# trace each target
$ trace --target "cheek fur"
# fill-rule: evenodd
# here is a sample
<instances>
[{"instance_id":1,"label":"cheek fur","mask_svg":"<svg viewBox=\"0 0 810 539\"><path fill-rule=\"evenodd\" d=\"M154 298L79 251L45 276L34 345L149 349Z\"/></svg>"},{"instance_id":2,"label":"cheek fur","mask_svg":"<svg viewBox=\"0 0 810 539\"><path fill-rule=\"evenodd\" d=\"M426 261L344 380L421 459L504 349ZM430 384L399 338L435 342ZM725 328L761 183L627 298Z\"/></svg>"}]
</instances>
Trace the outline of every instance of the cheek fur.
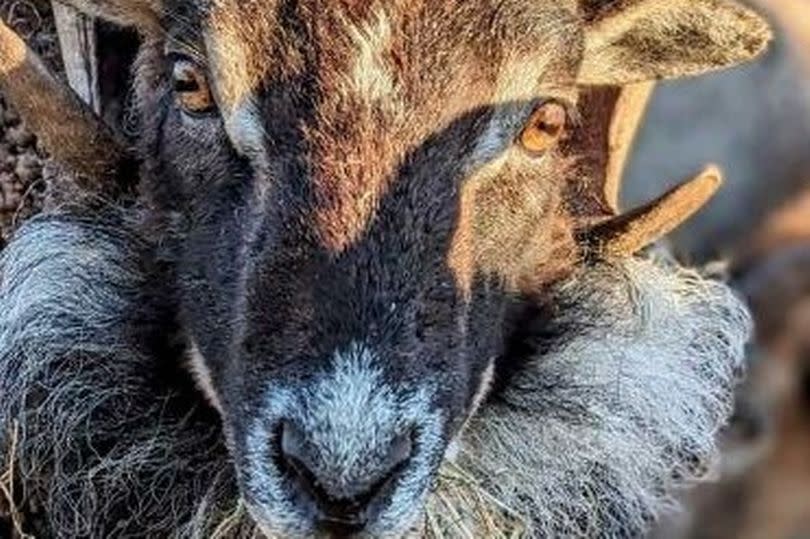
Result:
<instances>
[{"instance_id":1,"label":"cheek fur","mask_svg":"<svg viewBox=\"0 0 810 539\"><path fill-rule=\"evenodd\" d=\"M590 535L594 528L610 537L641 536L652 519L672 503L666 494L698 479L717 456L715 434L728 418L751 324L747 310L728 287L663 261L630 260L612 265L601 265L576 275L552 289L552 302L559 309L534 343L541 352L527 358L496 398L484 404L465 430L455 466L478 483L482 495L510 508L532 536ZM439 495L433 516L442 520L444 514L468 515L468 525L480 520L481 511L494 511L492 506L475 502L468 492L458 496L452 482ZM451 531L459 525L446 522Z\"/></svg>"}]
</instances>

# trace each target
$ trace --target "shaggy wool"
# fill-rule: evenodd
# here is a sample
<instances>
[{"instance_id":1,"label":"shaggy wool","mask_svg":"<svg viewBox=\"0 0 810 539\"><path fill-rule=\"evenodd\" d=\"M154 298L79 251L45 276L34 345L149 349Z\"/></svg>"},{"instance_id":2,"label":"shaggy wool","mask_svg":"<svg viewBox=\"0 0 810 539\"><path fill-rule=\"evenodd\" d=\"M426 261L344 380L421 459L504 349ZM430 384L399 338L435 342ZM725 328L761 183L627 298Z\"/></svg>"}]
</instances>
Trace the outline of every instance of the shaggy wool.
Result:
<instances>
[{"instance_id":1,"label":"shaggy wool","mask_svg":"<svg viewBox=\"0 0 810 539\"><path fill-rule=\"evenodd\" d=\"M14 462L14 500L30 529L43 537L246 537L257 533L241 504L217 415L206 404L182 369L166 269L158 264L154 246L140 238L117 212L83 218L68 214L38 217L24 226L0 258L0 449L6 462ZM715 454L714 437L730 413L732 392L750 330L748 313L726 286L651 256L589 265L550 292L551 315L528 339L534 353L509 369L512 375L485 403L459 440L459 455L443 468L427 507L426 533L457 538L484 530L489 535L623 537L639 535L670 502L671 490L699 477Z\"/></svg>"}]
</instances>

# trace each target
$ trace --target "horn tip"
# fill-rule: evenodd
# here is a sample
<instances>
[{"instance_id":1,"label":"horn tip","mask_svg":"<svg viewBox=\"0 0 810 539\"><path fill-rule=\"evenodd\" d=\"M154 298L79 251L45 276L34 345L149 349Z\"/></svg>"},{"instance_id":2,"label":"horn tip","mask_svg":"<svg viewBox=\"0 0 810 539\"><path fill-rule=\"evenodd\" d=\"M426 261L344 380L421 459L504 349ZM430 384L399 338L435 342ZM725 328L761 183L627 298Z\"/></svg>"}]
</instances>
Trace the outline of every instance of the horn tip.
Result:
<instances>
[{"instance_id":1,"label":"horn tip","mask_svg":"<svg viewBox=\"0 0 810 539\"><path fill-rule=\"evenodd\" d=\"M720 166L714 163L709 163L703 170L700 175L702 177L706 179L706 181L710 181L717 184L718 186L722 184L725 180L723 172Z\"/></svg>"},{"instance_id":2,"label":"horn tip","mask_svg":"<svg viewBox=\"0 0 810 539\"><path fill-rule=\"evenodd\" d=\"M725 182L725 178L722 170L717 164L709 164L690 182L685 185L691 189L697 198L702 198L707 200L716 194Z\"/></svg>"}]
</instances>

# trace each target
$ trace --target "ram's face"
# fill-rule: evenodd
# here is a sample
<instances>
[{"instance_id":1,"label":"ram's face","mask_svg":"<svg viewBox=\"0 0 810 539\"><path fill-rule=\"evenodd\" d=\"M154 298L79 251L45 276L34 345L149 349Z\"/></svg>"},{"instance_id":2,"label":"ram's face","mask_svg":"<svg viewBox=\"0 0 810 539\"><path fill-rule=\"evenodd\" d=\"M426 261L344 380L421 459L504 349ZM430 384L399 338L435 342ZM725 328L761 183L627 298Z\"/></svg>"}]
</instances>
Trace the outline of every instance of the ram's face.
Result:
<instances>
[{"instance_id":1,"label":"ram's face","mask_svg":"<svg viewBox=\"0 0 810 539\"><path fill-rule=\"evenodd\" d=\"M353 534L402 535L417 522L437 469L463 426L483 400L527 304L543 296L544 286L572 271L582 255L627 256L692 212L717 184L714 173L624 217L614 215L616 162L603 159L614 124L595 121L593 93L578 88L696 73L752 57L768 36L758 17L718 0L629 0L374 1L258 0L67 0L72 4L140 29L144 42L136 77L142 124L143 192L152 215L167 235L154 241L176 276L181 320L198 381L221 414L244 498L257 522L269 535ZM0 57L1 80L42 129L50 148L68 165L97 179L122 168L114 150L95 148L47 115L59 104L77 104L61 88L45 101L29 90L55 84L1 28ZM108 140L81 110L64 123L89 133L87 141ZM508 371L520 369L520 356L509 356Z\"/></svg>"},{"instance_id":2,"label":"ram's face","mask_svg":"<svg viewBox=\"0 0 810 539\"><path fill-rule=\"evenodd\" d=\"M184 318L194 350L193 361L225 419L246 500L258 521L270 532L309 533L320 527L385 533L401 531L413 524L448 445L481 399L505 340L503 320L524 280L567 268L573 250L570 228L559 206L569 167L559 143L578 103L573 86L582 40L572 7L554 1L548 9L487 9L448 2L427 2L423 5L335 2L327 5L233 1L204 12L182 12L168 39L147 50L143 60L152 77L141 93L155 175L168 193L160 202L182 213L184 230L180 275Z\"/></svg>"}]
</instances>

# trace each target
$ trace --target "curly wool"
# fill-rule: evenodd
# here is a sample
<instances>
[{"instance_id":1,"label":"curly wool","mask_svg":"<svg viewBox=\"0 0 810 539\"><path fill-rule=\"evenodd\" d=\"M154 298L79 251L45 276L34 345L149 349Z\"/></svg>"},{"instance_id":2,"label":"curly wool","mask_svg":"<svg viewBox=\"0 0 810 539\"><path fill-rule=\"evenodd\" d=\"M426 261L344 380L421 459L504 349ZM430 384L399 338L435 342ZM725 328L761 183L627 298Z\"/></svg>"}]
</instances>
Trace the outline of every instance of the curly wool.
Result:
<instances>
[{"instance_id":1,"label":"curly wool","mask_svg":"<svg viewBox=\"0 0 810 539\"><path fill-rule=\"evenodd\" d=\"M641 535L656 516L674 502L667 494L697 479L715 456L715 435L732 412L732 393L751 328L750 315L726 285L704 279L696 273L651 260L629 260L616 265L605 264L582 272L557 290L552 301L560 311L534 343L542 351L524 365L506 388L481 410L468 430L458 466L474 478L488 497L509 510L531 536L629 537ZM471 514L477 510L461 497L451 498L457 514Z\"/></svg>"},{"instance_id":2,"label":"curly wool","mask_svg":"<svg viewBox=\"0 0 810 539\"><path fill-rule=\"evenodd\" d=\"M207 410L193 388L183 377L164 332L174 324L162 315L161 290L152 288L153 269L146 267L146 244L127 230L115 215L106 220L54 216L30 221L2 254L0 264L0 424L7 439L16 438L16 491L26 493L22 509L42 537L164 537L172 534L201 536L220 523L223 515L236 508L238 496L216 415ZM0 441L0 448L8 450L12 443Z\"/></svg>"},{"instance_id":3,"label":"curly wool","mask_svg":"<svg viewBox=\"0 0 810 539\"><path fill-rule=\"evenodd\" d=\"M257 533L243 510L216 414L208 408L180 366L183 351L172 345L169 293L158 285L169 280L147 261L154 258L147 245L115 215L105 219L52 216L29 222L0 258L0 421L6 438L0 438L0 451L9 452L14 433L17 491L26 493L20 507L41 536L140 537L247 537ZM624 536L638 534L669 501L667 491L695 477L714 453L714 435L730 412L732 386L750 328L747 312L725 286L650 259L589 267L554 291L555 316L533 340L538 352L518 368L507 385L485 404L464 433L460 457L442 471L461 469L469 481L461 487L441 480L428 505L428 516L444 536L458 536L482 519L482 502L488 514L507 513L531 536Z\"/></svg>"}]
</instances>

